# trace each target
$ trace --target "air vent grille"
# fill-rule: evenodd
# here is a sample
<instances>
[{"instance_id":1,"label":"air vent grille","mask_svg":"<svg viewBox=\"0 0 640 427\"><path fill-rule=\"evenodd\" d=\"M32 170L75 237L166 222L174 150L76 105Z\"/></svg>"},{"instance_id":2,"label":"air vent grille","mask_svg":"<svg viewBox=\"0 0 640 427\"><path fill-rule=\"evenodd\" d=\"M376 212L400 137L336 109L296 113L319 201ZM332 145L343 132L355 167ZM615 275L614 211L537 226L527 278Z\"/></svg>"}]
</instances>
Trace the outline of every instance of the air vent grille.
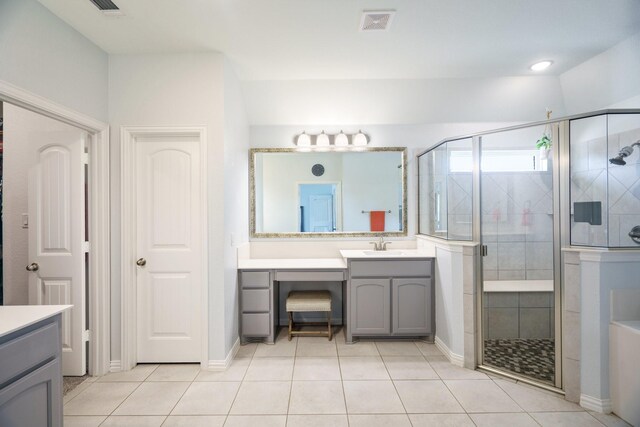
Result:
<instances>
[{"instance_id":1,"label":"air vent grille","mask_svg":"<svg viewBox=\"0 0 640 427\"><path fill-rule=\"evenodd\" d=\"M99 10L104 11L118 11L119 9L117 5L110 0L90 0Z\"/></svg>"},{"instance_id":2,"label":"air vent grille","mask_svg":"<svg viewBox=\"0 0 640 427\"><path fill-rule=\"evenodd\" d=\"M360 27L360 31L387 31L389 28L394 15L395 11L387 10L389 11L364 11L362 17Z\"/></svg>"}]
</instances>

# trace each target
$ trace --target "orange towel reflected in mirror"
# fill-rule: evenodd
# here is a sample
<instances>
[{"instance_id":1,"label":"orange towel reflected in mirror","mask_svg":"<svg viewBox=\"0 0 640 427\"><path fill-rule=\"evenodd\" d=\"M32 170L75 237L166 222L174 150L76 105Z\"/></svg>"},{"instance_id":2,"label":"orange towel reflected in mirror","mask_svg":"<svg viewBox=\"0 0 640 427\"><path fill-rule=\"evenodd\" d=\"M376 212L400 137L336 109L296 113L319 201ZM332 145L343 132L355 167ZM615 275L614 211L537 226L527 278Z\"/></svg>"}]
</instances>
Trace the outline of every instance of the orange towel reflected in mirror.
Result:
<instances>
[{"instance_id":1,"label":"orange towel reflected in mirror","mask_svg":"<svg viewBox=\"0 0 640 427\"><path fill-rule=\"evenodd\" d=\"M375 232L381 232L385 230L385 217L386 211L370 211L370 231Z\"/></svg>"}]
</instances>

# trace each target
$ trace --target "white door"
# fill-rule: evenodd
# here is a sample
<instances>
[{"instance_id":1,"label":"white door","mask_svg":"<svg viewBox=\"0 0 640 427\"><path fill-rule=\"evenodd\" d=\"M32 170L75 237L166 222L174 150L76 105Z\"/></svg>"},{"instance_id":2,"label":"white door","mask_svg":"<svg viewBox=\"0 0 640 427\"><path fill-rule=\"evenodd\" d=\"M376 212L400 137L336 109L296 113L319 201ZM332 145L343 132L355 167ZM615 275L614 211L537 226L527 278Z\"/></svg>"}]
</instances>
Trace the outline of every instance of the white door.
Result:
<instances>
[{"instance_id":1,"label":"white door","mask_svg":"<svg viewBox=\"0 0 640 427\"><path fill-rule=\"evenodd\" d=\"M309 198L310 211L309 215L310 231L315 232L323 232L334 231L334 220L333 195L310 195Z\"/></svg>"},{"instance_id":2,"label":"white door","mask_svg":"<svg viewBox=\"0 0 640 427\"><path fill-rule=\"evenodd\" d=\"M29 170L28 208L29 212L29 266L29 302L34 305L73 304L73 308L63 314L62 331L62 355L63 375L82 376L86 371L86 352L85 337L86 323L85 288L85 256L87 249L85 242L85 182L84 151L86 132L76 131L48 133L46 143L37 150L35 166Z\"/></svg>"},{"instance_id":3,"label":"white door","mask_svg":"<svg viewBox=\"0 0 640 427\"><path fill-rule=\"evenodd\" d=\"M137 362L201 362L201 325L202 243L204 238L201 214L201 179L199 142L197 138L183 137L152 137L135 139L136 199L137 283Z\"/></svg>"}]
</instances>

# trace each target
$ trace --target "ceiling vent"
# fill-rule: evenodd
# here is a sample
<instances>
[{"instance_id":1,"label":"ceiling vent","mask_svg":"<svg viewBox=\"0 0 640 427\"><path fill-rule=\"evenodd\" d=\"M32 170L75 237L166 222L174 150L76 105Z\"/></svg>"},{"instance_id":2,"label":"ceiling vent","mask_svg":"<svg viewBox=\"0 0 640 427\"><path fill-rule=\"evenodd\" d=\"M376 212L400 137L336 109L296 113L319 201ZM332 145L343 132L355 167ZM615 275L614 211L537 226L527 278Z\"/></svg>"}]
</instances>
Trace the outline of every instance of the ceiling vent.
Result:
<instances>
[{"instance_id":1,"label":"ceiling vent","mask_svg":"<svg viewBox=\"0 0 640 427\"><path fill-rule=\"evenodd\" d=\"M360 24L360 31L387 31L389 28L395 12L394 10L384 10L382 11L364 11L362 17Z\"/></svg>"},{"instance_id":2,"label":"ceiling vent","mask_svg":"<svg viewBox=\"0 0 640 427\"><path fill-rule=\"evenodd\" d=\"M122 15L122 13L118 6L110 0L90 0L99 10L105 14L110 15Z\"/></svg>"}]
</instances>

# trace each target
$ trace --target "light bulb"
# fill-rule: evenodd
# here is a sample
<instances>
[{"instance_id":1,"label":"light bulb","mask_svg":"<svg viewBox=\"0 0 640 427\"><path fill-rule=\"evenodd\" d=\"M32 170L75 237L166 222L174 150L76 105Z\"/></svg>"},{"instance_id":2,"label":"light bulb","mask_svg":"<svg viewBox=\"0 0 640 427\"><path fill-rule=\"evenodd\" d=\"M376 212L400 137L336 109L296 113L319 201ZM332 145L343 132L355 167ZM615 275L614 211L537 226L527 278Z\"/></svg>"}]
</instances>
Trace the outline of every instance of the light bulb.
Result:
<instances>
[{"instance_id":1,"label":"light bulb","mask_svg":"<svg viewBox=\"0 0 640 427\"><path fill-rule=\"evenodd\" d=\"M299 147L308 147L311 145L311 141L309 135L308 135L304 132L298 136L296 141L296 145Z\"/></svg>"},{"instance_id":2,"label":"light bulb","mask_svg":"<svg viewBox=\"0 0 640 427\"><path fill-rule=\"evenodd\" d=\"M343 147L348 146L348 137L341 130L340 133L335 136L335 140L334 142L335 146L338 146Z\"/></svg>"},{"instance_id":3,"label":"light bulb","mask_svg":"<svg viewBox=\"0 0 640 427\"><path fill-rule=\"evenodd\" d=\"M327 147L330 145L329 136L322 131L322 133L317 136L316 139L316 146L321 147Z\"/></svg>"},{"instance_id":4,"label":"light bulb","mask_svg":"<svg viewBox=\"0 0 640 427\"><path fill-rule=\"evenodd\" d=\"M360 131L358 133L354 135L353 140L353 145L356 146L366 146L368 142L367 139L366 135Z\"/></svg>"}]
</instances>

